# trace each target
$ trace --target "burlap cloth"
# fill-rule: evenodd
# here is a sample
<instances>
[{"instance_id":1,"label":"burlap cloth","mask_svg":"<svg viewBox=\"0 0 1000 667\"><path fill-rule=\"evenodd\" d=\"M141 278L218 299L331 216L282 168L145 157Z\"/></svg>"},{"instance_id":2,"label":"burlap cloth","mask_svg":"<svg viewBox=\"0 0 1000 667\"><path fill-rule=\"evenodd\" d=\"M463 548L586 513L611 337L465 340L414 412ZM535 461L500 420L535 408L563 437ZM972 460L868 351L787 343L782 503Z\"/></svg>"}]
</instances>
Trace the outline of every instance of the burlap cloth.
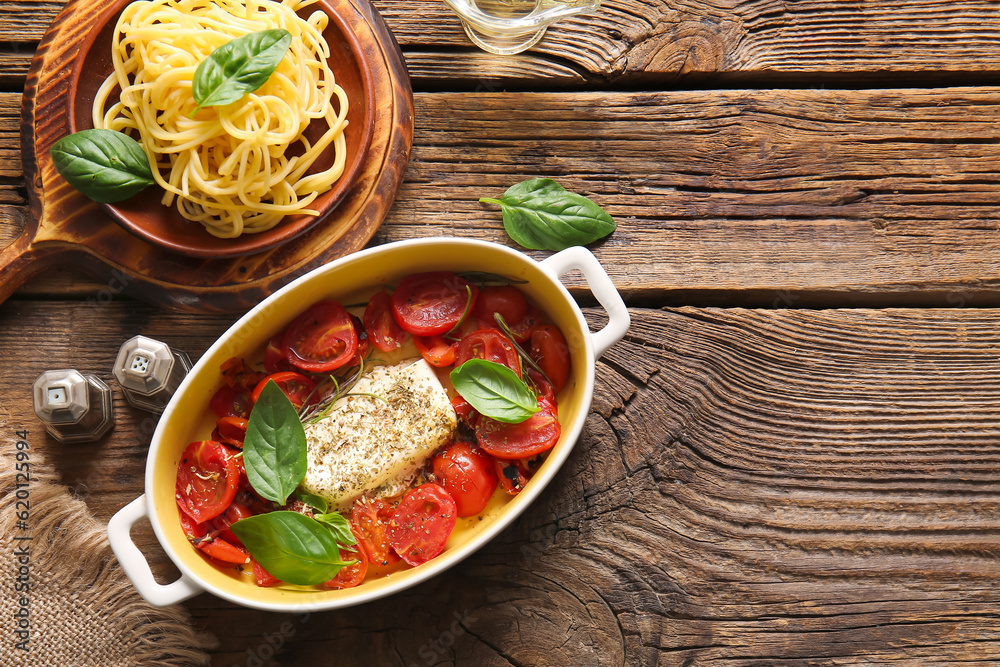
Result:
<instances>
[{"instance_id":1,"label":"burlap cloth","mask_svg":"<svg viewBox=\"0 0 1000 667\"><path fill-rule=\"evenodd\" d=\"M215 641L212 637L195 632L186 611L179 606L163 609L152 607L139 596L111 553L104 526L93 518L84 502L74 497L59 483L53 470L45 465L36 448L30 449L30 515L27 532L18 525L15 489L15 442L0 442L0 539L3 548L0 557L0 609L0 666L77 667L108 667L208 665L209 658L205 650ZM27 601L28 651L18 648L17 628L24 623L23 602ZM24 545L28 545L27 566L29 591L17 591L19 573L23 582ZM16 540L29 535L31 540Z\"/></svg>"}]
</instances>

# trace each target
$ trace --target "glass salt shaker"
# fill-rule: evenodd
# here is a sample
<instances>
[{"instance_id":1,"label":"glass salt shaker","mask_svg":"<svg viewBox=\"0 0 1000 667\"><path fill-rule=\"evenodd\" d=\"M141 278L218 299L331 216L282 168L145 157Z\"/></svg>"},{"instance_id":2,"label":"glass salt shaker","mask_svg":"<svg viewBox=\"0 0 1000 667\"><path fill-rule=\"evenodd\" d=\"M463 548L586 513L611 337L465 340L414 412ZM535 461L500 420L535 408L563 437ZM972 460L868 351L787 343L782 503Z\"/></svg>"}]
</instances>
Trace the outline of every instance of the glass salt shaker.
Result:
<instances>
[{"instance_id":1,"label":"glass salt shaker","mask_svg":"<svg viewBox=\"0 0 1000 667\"><path fill-rule=\"evenodd\" d=\"M115 424L112 406L112 393L110 387L99 378L91 374L84 375L73 369L47 370L37 378L33 386L34 410L48 433L61 442L86 442L99 439L109 432Z\"/></svg>"},{"instance_id":2,"label":"glass salt shaker","mask_svg":"<svg viewBox=\"0 0 1000 667\"><path fill-rule=\"evenodd\" d=\"M467 35L476 45L488 52L501 55L510 55L524 51L539 41L550 24L564 18L597 11L601 0L443 0L460 17Z\"/></svg>"},{"instance_id":3,"label":"glass salt shaker","mask_svg":"<svg viewBox=\"0 0 1000 667\"><path fill-rule=\"evenodd\" d=\"M177 388L192 366L191 360L185 352L173 350L165 343L140 335L132 338L122 344L116 359L113 371L126 399L133 407L157 413L162 412Z\"/></svg>"}]
</instances>

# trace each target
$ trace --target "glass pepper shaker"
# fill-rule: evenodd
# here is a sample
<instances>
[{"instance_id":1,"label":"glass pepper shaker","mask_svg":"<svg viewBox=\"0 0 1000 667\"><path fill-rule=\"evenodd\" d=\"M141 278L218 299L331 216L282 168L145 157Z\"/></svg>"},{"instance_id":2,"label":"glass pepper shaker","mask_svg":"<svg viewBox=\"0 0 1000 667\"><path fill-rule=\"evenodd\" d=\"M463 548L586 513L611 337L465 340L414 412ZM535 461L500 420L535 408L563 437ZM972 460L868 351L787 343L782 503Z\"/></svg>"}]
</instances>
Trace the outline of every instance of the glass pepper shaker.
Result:
<instances>
[{"instance_id":1,"label":"glass pepper shaker","mask_svg":"<svg viewBox=\"0 0 1000 667\"><path fill-rule=\"evenodd\" d=\"M73 369L45 371L33 384L34 410L38 418L42 421L47 432L61 442L86 442L99 439L110 431L115 423L112 408L112 393L110 387L94 374L85 375Z\"/></svg>"},{"instance_id":2,"label":"glass pepper shaker","mask_svg":"<svg viewBox=\"0 0 1000 667\"><path fill-rule=\"evenodd\" d=\"M157 413L161 413L179 385L192 366L191 360L185 352L173 350L165 343L140 335L127 340L121 347L115 362L113 372L128 402L134 407Z\"/></svg>"}]
</instances>

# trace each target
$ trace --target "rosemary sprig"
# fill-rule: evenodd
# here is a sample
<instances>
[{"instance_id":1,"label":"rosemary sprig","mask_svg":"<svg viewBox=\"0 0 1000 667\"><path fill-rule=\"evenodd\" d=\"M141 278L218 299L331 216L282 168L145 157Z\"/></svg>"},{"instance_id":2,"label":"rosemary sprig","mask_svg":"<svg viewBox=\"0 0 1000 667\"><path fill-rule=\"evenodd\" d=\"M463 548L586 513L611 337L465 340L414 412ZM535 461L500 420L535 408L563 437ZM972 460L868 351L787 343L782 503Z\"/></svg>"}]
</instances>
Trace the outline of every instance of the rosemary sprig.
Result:
<instances>
[{"instance_id":1,"label":"rosemary sprig","mask_svg":"<svg viewBox=\"0 0 1000 667\"><path fill-rule=\"evenodd\" d=\"M494 319L500 327L503 334L510 342L523 361L529 365L532 369L541 374L544 379L552 385L552 382L541 368L517 342L511 330L503 317L499 312L494 312Z\"/></svg>"}]
</instances>

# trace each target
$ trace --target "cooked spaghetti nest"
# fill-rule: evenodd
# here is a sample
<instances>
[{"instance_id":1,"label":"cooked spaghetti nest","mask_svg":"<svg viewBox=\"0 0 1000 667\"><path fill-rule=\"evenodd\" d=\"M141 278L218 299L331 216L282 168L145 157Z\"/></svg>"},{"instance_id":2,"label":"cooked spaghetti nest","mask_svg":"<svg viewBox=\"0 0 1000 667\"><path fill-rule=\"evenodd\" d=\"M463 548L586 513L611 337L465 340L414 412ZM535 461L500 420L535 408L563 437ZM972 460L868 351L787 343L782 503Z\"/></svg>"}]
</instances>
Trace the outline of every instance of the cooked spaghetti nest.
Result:
<instances>
[{"instance_id":1,"label":"cooked spaghetti nest","mask_svg":"<svg viewBox=\"0 0 1000 667\"><path fill-rule=\"evenodd\" d=\"M342 175L347 147L344 138L348 100L328 65L330 50L322 34L330 19L320 10L303 19L295 12L315 0L135 0L124 9L111 40L114 71L99 88L93 108L94 127L126 132L139 140L149 159L156 182L164 189L163 205L175 203L184 218L202 223L213 236L228 238L265 231L290 214L317 214L307 207ZM218 47L241 35L273 28L285 29L293 36L290 48L265 85L230 105L202 108L191 116L197 106L191 90L196 67ZM334 148L333 165L317 173L306 174L331 143ZM314 119L324 119L327 127L315 144L302 134ZM111 97L116 89L120 91L117 102Z\"/></svg>"}]
</instances>

